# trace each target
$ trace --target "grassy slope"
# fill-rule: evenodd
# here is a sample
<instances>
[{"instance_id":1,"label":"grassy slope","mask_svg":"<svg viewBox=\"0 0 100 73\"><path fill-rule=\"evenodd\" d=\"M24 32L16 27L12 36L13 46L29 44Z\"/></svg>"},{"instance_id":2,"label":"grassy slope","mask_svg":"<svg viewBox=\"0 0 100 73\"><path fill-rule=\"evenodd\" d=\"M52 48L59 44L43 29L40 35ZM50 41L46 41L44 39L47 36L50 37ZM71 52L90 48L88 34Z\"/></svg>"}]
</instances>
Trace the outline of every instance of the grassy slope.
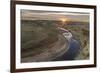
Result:
<instances>
[{"instance_id":1,"label":"grassy slope","mask_svg":"<svg viewBox=\"0 0 100 73\"><path fill-rule=\"evenodd\" d=\"M35 20L33 21L22 21L21 30L21 44L22 42L21 49L22 47L21 51L22 49L21 53L22 51L22 57L25 57L29 55L29 54L26 53L29 51L34 51L32 53L36 54L38 51L38 53L43 51L43 49L48 49L46 47L50 44L57 41L58 39L57 35L59 34L57 34L58 32L55 25L54 26L54 22L48 21L39 20Z\"/></svg>"}]
</instances>

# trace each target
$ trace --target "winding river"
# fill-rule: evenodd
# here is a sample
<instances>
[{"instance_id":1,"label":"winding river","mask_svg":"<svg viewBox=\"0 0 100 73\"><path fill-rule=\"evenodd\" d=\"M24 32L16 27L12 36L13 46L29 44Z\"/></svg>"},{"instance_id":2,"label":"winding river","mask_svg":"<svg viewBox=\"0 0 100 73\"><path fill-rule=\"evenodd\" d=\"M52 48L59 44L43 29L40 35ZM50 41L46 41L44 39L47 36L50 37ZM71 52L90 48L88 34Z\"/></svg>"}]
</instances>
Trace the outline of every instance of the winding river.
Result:
<instances>
[{"instance_id":1,"label":"winding river","mask_svg":"<svg viewBox=\"0 0 100 73\"><path fill-rule=\"evenodd\" d=\"M69 47L68 51L67 51L61 56L60 56L53 60L54 61L59 61L70 60L74 60L74 59L79 53L80 47L80 43L76 40L73 38L69 41Z\"/></svg>"}]
</instances>

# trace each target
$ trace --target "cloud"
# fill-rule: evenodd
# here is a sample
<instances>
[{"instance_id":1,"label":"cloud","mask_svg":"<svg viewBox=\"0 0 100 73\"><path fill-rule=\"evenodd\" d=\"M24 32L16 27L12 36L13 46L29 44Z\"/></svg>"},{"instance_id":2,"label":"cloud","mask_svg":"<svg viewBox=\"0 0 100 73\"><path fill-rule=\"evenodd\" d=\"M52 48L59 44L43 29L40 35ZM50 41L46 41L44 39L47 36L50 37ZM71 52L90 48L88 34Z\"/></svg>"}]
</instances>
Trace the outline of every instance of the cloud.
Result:
<instances>
[{"instance_id":1,"label":"cloud","mask_svg":"<svg viewBox=\"0 0 100 73\"><path fill-rule=\"evenodd\" d=\"M27 10L21 10L21 19L24 20L60 20L62 18L66 18L70 20L71 21L80 21L89 22L89 13L85 13L71 12L62 12L58 11L60 12L52 11L41 11Z\"/></svg>"}]
</instances>

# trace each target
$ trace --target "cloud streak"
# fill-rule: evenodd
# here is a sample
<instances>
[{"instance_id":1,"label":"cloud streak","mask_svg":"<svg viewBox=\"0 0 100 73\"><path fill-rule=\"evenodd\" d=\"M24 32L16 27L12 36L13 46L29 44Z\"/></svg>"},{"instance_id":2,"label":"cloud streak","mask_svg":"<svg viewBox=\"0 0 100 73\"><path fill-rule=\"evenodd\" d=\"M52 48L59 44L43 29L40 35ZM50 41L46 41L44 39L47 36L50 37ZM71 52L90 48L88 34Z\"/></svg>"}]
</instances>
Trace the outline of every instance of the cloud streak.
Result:
<instances>
[{"instance_id":1,"label":"cloud streak","mask_svg":"<svg viewBox=\"0 0 100 73\"><path fill-rule=\"evenodd\" d=\"M63 12L49 11L41 11L27 10L21 10L21 19L24 20L60 20L62 18L68 19L70 21L78 21L89 22L89 13L85 13L71 12Z\"/></svg>"}]
</instances>

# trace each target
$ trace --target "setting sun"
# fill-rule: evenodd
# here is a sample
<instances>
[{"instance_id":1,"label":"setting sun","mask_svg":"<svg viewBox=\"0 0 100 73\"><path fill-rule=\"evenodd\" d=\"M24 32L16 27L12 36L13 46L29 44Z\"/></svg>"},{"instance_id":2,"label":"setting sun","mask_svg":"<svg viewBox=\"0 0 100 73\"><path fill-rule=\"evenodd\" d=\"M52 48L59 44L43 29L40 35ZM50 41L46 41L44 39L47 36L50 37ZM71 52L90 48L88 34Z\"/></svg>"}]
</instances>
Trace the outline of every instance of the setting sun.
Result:
<instances>
[{"instance_id":1,"label":"setting sun","mask_svg":"<svg viewBox=\"0 0 100 73\"><path fill-rule=\"evenodd\" d=\"M68 18L60 18L61 24L60 22L59 26L62 27L65 25L66 21L68 21Z\"/></svg>"},{"instance_id":2,"label":"setting sun","mask_svg":"<svg viewBox=\"0 0 100 73\"><path fill-rule=\"evenodd\" d=\"M67 18L62 18L60 19L62 22L66 22L67 20Z\"/></svg>"}]
</instances>

